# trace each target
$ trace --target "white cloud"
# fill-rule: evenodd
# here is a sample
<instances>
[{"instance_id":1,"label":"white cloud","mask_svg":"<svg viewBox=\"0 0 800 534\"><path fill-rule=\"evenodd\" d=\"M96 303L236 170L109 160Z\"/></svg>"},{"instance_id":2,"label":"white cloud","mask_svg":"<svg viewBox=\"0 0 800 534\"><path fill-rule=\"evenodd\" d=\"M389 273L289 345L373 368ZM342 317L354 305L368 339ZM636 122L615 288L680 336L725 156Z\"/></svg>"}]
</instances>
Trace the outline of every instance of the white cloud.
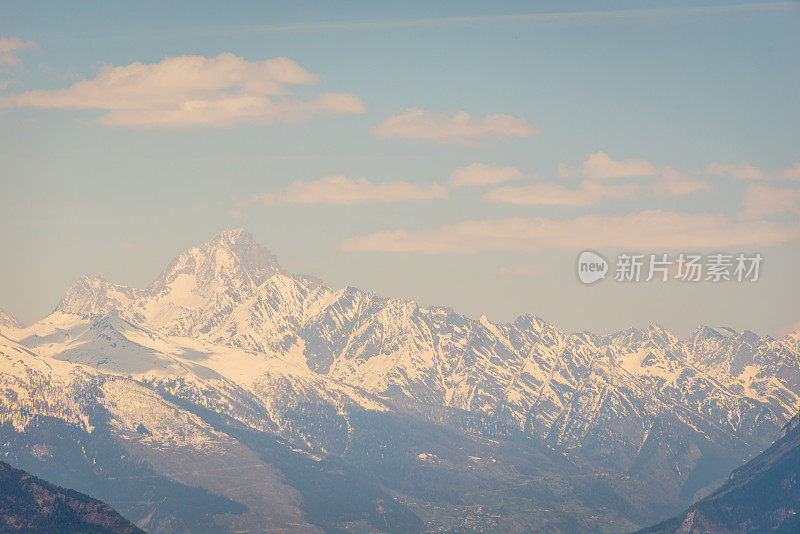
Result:
<instances>
[{"instance_id":1,"label":"white cloud","mask_svg":"<svg viewBox=\"0 0 800 534\"><path fill-rule=\"evenodd\" d=\"M791 167L786 168L775 172L768 175L768 179L772 180L791 181L800 181L800 162L797 162Z\"/></svg>"},{"instance_id":2,"label":"white cloud","mask_svg":"<svg viewBox=\"0 0 800 534\"><path fill-rule=\"evenodd\" d=\"M729 176L738 180L757 180L765 178L762 170L753 166L746 162L743 162L738 165L727 163L709 163L704 169L706 173L712 176L720 177Z\"/></svg>"},{"instance_id":3,"label":"white cloud","mask_svg":"<svg viewBox=\"0 0 800 534\"><path fill-rule=\"evenodd\" d=\"M689 195L701 192L707 192L712 190L712 185L707 181L688 176L670 167L658 167L659 176L650 185L650 190L657 195L668 197L676 197Z\"/></svg>"},{"instance_id":4,"label":"white cloud","mask_svg":"<svg viewBox=\"0 0 800 534\"><path fill-rule=\"evenodd\" d=\"M450 176L447 185L452 188L465 187L476 187L486 185L492 185L505 182L519 180L525 177L516 167L504 166L493 164L474 163L468 166L456 169Z\"/></svg>"},{"instance_id":5,"label":"white cloud","mask_svg":"<svg viewBox=\"0 0 800 534\"><path fill-rule=\"evenodd\" d=\"M632 199L637 197L638 184L611 185L589 181L582 181L577 190L550 183L539 183L518 187L510 186L500 187L489 191L483 195L483 199L490 202L521 205L556 206L586 206L598 204L605 199Z\"/></svg>"},{"instance_id":6,"label":"white cloud","mask_svg":"<svg viewBox=\"0 0 800 534\"><path fill-rule=\"evenodd\" d=\"M198 56L169 57L157 63L147 64L137 62L124 66L105 66L94 79L80 81L65 89L29 91L3 100L6 105L67 109L90 109L107 111L98 120L101 124L148 128L173 128L199 126L228 127L243 123L268 124L278 121L293 122L305 120L316 114L332 115L362 113L366 108L355 95L323 93L309 100L293 99L288 86L315 84L320 80L290 59L281 58L252 62L225 52L213 58Z\"/></svg>"},{"instance_id":7,"label":"white cloud","mask_svg":"<svg viewBox=\"0 0 800 534\"><path fill-rule=\"evenodd\" d=\"M400 180L380 183L374 183L364 178L352 179L340 175L326 177L316 181L308 182L297 181L291 184L282 191L276 194L266 193L251 196L251 201L267 205L294 204L346 205L372 203L386 203L435 199L447 197L447 191L443 186L436 184L421 186Z\"/></svg>"},{"instance_id":8,"label":"white cloud","mask_svg":"<svg viewBox=\"0 0 800 534\"><path fill-rule=\"evenodd\" d=\"M628 179L635 178L654 178L647 189L657 196L675 197L688 195L712 190L710 182L686 175L669 166L657 166L646 160L640 159L614 160L602 150L590 155L579 168L574 169L561 162L558 168L558 173L560 178L584 178L594 180Z\"/></svg>"},{"instance_id":9,"label":"white cloud","mask_svg":"<svg viewBox=\"0 0 800 534\"><path fill-rule=\"evenodd\" d=\"M18 65L20 61L16 54L16 52L35 46L35 43L28 41L23 41L17 37L13 36L8 37L0 37L0 66L7 65L13 66Z\"/></svg>"},{"instance_id":10,"label":"white cloud","mask_svg":"<svg viewBox=\"0 0 800 534\"><path fill-rule=\"evenodd\" d=\"M782 188L778 188L763 184L759 184L753 183L748 186L743 197L743 216L749 218L754 218L766 215L777 215L785 213L791 213L800 215L800 189Z\"/></svg>"},{"instance_id":11,"label":"white cloud","mask_svg":"<svg viewBox=\"0 0 800 534\"><path fill-rule=\"evenodd\" d=\"M795 163L793 166L772 172L767 172L746 162L743 162L737 165L728 163L710 163L703 169L696 171L698 174L705 173L712 176L721 177L729 177L739 180L764 180L787 181L800 181L800 162Z\"/></svg>"},{"instance_id":12,"label":"white cloud","mask_svg":"<svg viewBox=\"0 0 800 534\"><path fill-rule=\"evenodd\" d=\"M615 247L631 250L689 250L757 245L764 247L777 245L800 238L800 224L769 221L734 221L725 216L704 213L692 214L653 210L618 216L589 215L572 219L523 218L463 222L438 228L418 231L394 230L350 238L341 243L340 248L345 251L410 253L427 255L446 254L472 254L484 251L514 251L531 252L545 250L576 250Z\"/></svg>"},{"instance_id":13,"label":"white cloud","mask_svg":"<svg viewBox=\"0 0 800 534\"><path fill-rule=\"evenodd\" d=\"M609 155L602 151L598 151L587 158L580 168L573 169L563 163L559 165L558 170L559 177L566 178L611 179L655 176L659 173L653 164L643 159L613 160Z\"/></svg>"},{"instance_id":14,"label":"white cloud","mask_svg":"<svg viewBox=\"0 0 800 534\"><path fill-rule=\"evenodd\" d=\"M536 127L529 123L525 119L504 114L495 114L482 117L473 117L462 110L451 117L446 113L435 114L429 111L415 108L401 114L391 116L370 130L372 134L381 139L388 138L398 138L418 140L449 144L459 144L471 146L478 146L489 141L531 136L539 131Z\"/></svg>"}]
</instances>

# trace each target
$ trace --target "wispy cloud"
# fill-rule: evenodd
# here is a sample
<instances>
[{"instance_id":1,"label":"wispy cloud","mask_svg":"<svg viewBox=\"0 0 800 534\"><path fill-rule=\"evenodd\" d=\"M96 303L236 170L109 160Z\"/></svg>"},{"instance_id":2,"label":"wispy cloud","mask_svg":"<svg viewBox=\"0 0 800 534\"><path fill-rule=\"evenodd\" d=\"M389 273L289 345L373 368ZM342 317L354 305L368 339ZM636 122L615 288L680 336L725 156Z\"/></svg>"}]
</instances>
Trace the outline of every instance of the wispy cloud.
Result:
<instances>
[{"instance_id":1,"label":"wispy cloud","mask_svg":"<svg viewBox=\"0 0 800 534\"><path fill-rule=\"evenodd\" d=\"M753 166L746 162L743 162L737 165L726 163L709 163L704 170L706 174L717 177L729 176L738 180L757 180L765 178L762 170Z\"/></svg>"},{"instance_id":2,"label":"wispy cloud","mask_svg":"<svg viewBox=\"0 0 800 534\"><path fill-rule=\"evenodd\" d=\"M14 36L2 36L0 39L0 66L8 65L13 66L17 65L21 62L17 54L18 52L35 46L35 43L30 41L24 41Z\"/></svg>"},{"instance_id":3,"label":"wispy cloud","mask_svg":"<svg viewBox=\"0 0 800 534\"><path fill-rule=\"evenodd\" d=\"M523 173L514 167L492 164L474 163L474 164L456 169L450 176L447 182L447 186L452 188L467 187L476 187L488 185L493 185L505 182L519 180L524 177Z\"/></svg>"},{"instance_id":4,"label":"wispy cloud","mask_svg":"<svg viewBox=\"0 0 800 534\"><path fill-rule=\"evenodd\" d=\"M287 122L303 121L315 115L339 115L365 112L365 107L359 98L352 94L322 93L309 100L302 100L291 97L290 85L315 85L320 79L289 59L281 58L252 62L225 52L213 58L198 56L169 57L154 64L133 63L125 66L105 66L94 79L80 81L68 88L57 90L36 90L9 97L0 101L5 105L66 109L86 109L106 111L98 120L101 124L148 128L174 128L198 126L228 127L243 123L270 124L276 121Z\"/></svg>"},{"instance_id":5,"label":"wispy cloud","mask_svg":"<svg viewBox=\"0 0 800 534\"><path fill-rule=\"evenodd\" d=\"M737 164L725 163L710 163L704 168L695 172L698 174L704 174L717 177L729 177L738 180L764 180L787 181L800 181L800 162L795 163L793 166L773 172L767 172L746 162Z\"/></svg>"},{"instance_id":6,"label":"wispy cloud","mask_svg":"<svg viewBox=\"0 0 800 534\"><path fill-rule=\"evenodd\" d=\"M555 206L588 206L597 204L606 199L635 199L640 185L633 183L618 185L613 185L589 181L582 181L578 188L574 189L551 183L536 183L524 186L504 186L489 191L483 195L483 199L490 202L518 205Z\"/></svg>"},{"instance_id":7,"label":"wispy cloud","mask_svg":"<svg viewBox=\"0 0 800 534\"><path fill-rule=\"evenodd\" d=\"M652 179L647 191L658 196L675 197L709 191L713 188L709 182L693 176L686 175L669 166L657 166L645 159L637 159L615 160L605 152L599 151L589 156L579 168L572 168L562 162L558 168L558 175L562 178L581 178L593 180L642 179Z\"/></svg>"},{"instance_id":8,"label":"wispy cloud","mask_svg":"<svg viewBox=\"0 0 800 534\"><path fill-rule=\"evenodd\" d=\"M639 159L615 160L602 150L590 155L584 163L578 168L574 169L563 163L558 166L558 177L565 178L611 179L628 178L649 177L656 176L658 172L655 166L647 160Z\"/></svg>"},{"instance_id":9,"label":"wispy cloud","mask_svg":"<svg viewBox=\"0 0 800 534\"><path fill-rule=\"evenodd\" d=\"M658 196L669 197L678 197L690 195L702 192L708 192L712 190L712 186L710 182L687 175L667 166L658 167L659 176L649 185L649 191Z\"/></svg>"},{"instance_id":10,"label":"wispy cloud","mask_svg":"<svg viewBox=\"0 0 800 534\"><path fill-rule=\"evenodd\" d=\"M751 218L788 213L800 215L800 190L788 188L779 188L759 183L752 183L747 188L744 194L743 201L743 217Z\"/></svg>"},{"instance_id":11,"label":"wispy cloud","mask_svg":"<svg viewBox=\"0 0 800 534\"><path fill-rule=\"evenodd\" d=\"M758 245L763 247L777 245L800 238L800 224L768 221L737 221L721 215L703 213L691 214L651 210L619 216L588 215L573 219L521 218L462 222L429 230L411 231L401 229L350 238L341 243L340 248L345 251L406 253L427 255L450 254L473 254L483 251L514 251L531 252L545 250L574 250L615 247L633 250L652 250L703 249Z\"/></svg>"},{"instance_id":12,"label":"wispy cloud","mask_svg":"<svg viewBox=\"0 0 800 534\"><path fill-rule=\"evenodd\" d=\"M296 181L278 193L265 193L253 195L250 201L267 205L294 204L345 205L376 203L388 203L437 199L447 197L447 191L443 186L436 184L421 186L406 181L372 182L365 178L351 179L345 176L336 175L309 182Z\"/></svg>"},{"instance_id":13,"label":"wispy cloud","mask_svg":"<svg viewBox=\"0 0 800 534\"><path fill-rule=\"evenodd\" d=\"M446 113L434 113L421 109L415 108L398 115L391 116L369 131L379 139L396 138L433 142L445 144L458 144L470 146L478 146L487 142L530 136L540 131L524 119L504 114L495 114L482 117L473 117L462 110L451 117Z\"/></svg>"},{"instance_id":14,"label":"wispy cloud","mask_svg":"<svg viewBox=\"0 0 800 534\"><path fill-rule=\"evenodd\" d=\"M768 179L783 181L800 181L800 162L796 162L793 166L768 174Z\"/></svg>"},{"instance_id":15,"label":"wispy cloud","mask_svg":"<svg viewBox=\"0 0 800 534\"><path fill-rule=\"evenodd\" d=\"M465 26L495 24L593 24L613 22L635 22L648 19L722 14L727 13L746 13L768 10L783 10L796 8L795 2L766 2L760 3L676 7L594 11L569 11L513 14L417 18L405 19L347 21L329 21L309 23L297 23L262 25L233 28L222 28L211 33L218 34L300 33L305 32L367 30L378 30L461 25Z\"/></svg>"}]
</instances>

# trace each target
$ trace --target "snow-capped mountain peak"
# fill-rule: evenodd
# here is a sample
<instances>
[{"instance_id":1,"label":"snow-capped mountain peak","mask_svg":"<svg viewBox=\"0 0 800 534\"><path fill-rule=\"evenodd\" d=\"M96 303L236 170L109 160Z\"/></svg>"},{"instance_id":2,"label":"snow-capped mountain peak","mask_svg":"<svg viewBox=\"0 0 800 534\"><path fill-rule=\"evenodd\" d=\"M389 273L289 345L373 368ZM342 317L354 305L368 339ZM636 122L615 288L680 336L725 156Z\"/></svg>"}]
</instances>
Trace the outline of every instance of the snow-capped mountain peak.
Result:
<instances>
[{"instance_id":1,"label":"snow-capped mountain peak","mask_svg":"<svg viewBox=\"0 0 800 534\"><path fill-rule=\"evenodd\" d=\"M730 327L724 326L713 327L705 325L698 325L696 329L691 333L689 338L690 342L701 342L710 340L715 341L721 341L737 337L741 333Z\"/></svg>"},{"instance_id":2,"label":"snow-capped mountain peak","mask_svg":"<svg viewBox=\"0 0 800 534\"><path fill-rule=\"evenodd\" d=\"M154 282L149 289L150 293L156 293L188 290L204 296L230 290L242 290L251 289L262 284L281 269L274 255L254 240L252 234L241 229L222 232L203 245L191 249L178 256Z\"/></svg>"},{"instance_id":3,"label":"snow-capped mountain peak","mask_svg":"<svg viewBox=\"0 0 800 534\"><path fill-rule=\"evenodd\" d=\"M625 345L632 348L653 347L657 347L661 348L673 345L680 341L670 332L660 325L652 322L647 328L642 328L632 327L621 331L615 332L604 337L604 342L608 343Z\"/></svg>"},{"instance_id":4,"label":"snow-capped mountain peak","mask_svg":"<svg viewBox=\"0 0 800 534\"><path fill-rule=\"evenodd\" d=\"M12 315L0 308L0 327L9 328L21 328L22 324Z\"/></svg>"},{"instance_id":5,"label":"snow-capped mountain peak","mask_svg":"<svg viewBox=\"0 0 800 534\"><path fill-rule=\"evenodd\" d=\"M161 332L174 335L192 335L223 329L219 335L223 337L247 328L253 320L248 309L261 298L269 280L282 271L275 256L255 241L249 232L239 229L223 232L198 247L194 247L181 254L145 289L136 289L111 283L103 278L84 276L69 289L55 311L82 316L97 316L117 312L125 319ZM239 310L240 314L233 318L234 310Z\"/></svg>"},{"instance_id":6,"label":"snow-capped mountain peak","mask_svg":"<svg viewBox=\"0 0 800 534\"><path fill-rule=\"evenodd\" d=\"M56 307L56 311L80 315L93 315L106 314L114 310L123 309L140 296L141 290L113 283L102 277L84 275L70 287Z\"/></svg>"}]
</instances>

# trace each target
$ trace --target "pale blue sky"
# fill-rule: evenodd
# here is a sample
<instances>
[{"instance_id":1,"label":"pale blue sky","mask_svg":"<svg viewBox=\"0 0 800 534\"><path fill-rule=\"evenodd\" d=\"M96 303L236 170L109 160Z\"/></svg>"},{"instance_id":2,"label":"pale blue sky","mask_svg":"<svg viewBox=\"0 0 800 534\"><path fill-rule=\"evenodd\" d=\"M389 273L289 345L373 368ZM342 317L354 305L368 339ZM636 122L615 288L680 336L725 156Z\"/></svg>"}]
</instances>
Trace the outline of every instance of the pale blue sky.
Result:
<instances>
[{"instance_id":1,"label":"pale blue sky","mask_svg":"<svg viewBox=\"0 0 800 534\"><path fill-rule=\"evenodd\" d=\"M402 229L422 241L438 228L463 222L539 218L568 221L587 214L609 217L650 210L691 214L722 214L734 232L767 220L791 231L799 221L796 207L743 219L743 197L754 182L795 195L800 181L743 180L691 172L712 163L752 164L769 177L800 162L800 6L796 3L688 2L573 2L565 13L563 2L475 3L211 3L65 4L1 2L0 35L36 44L11 52L20 64L1 64L0 121L0 306L29 323L49 312L69 285L82 274L99 274L120 283L144 287L175 255L226 228L246 227L291 270L317 275L336 288L348 284L382 294L449 306L468 315L506 321L528 311L569 330L605 331L657 321L683 336L699 322L778 334L800 321L799 245L792 237L764 246L759 241L715 247L728 252L761 251L766 258L762 279L757 284L620 284L607 280L589 288L578 283L573 269L578 248L489 250L485 246L472 255L345 251L339 245L349 238ZM309 99L324 92L355 94L366 111L334 116L316 115L300 122L175 128L107 126L95 121L105 111L27 107L13 99L29 91L61 89L97 77L103 65L157 64L167 57L194 55L212 58L227 52L253 63L285 56L319 78L318 85L292 87L297 96ZM589 206L496 205L481 198L492 187L451 189L442 199L349 205L281 204L267 206L247 201L253 194L277 193L294 182L312 182L334 174L381 183L398 180L425 187L446 182L454 169L476 163L515 167L528 178L503 185L524 186L538 182L575 188L581 179L558 178L559 163L575 167L600 150L615 160L645 160L657 168L670 167L713 188L677 197L642 192L634 200L606 199ZM453 115L462 110L474 118L503 113L535 125L541 133L467 145L395 138L379 139L369 129L412 108ZM639 252L685 251L654 241ZM610 258L629 244L595 247ZM647 185L652 178L602 181Z\"/></svg>"}]
</instances>

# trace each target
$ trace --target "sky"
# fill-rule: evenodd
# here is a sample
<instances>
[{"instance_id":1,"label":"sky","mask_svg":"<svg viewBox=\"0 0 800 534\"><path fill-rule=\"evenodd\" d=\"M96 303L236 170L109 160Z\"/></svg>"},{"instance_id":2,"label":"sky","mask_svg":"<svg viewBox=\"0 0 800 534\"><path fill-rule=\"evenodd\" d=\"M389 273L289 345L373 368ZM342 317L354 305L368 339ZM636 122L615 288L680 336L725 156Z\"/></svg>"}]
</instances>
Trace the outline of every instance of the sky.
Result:
<instances>
[{"instance_id":1,"label":"sky","mask_svg":"<svg viewBox=\"0 0 800 534\"><path fill-rule=\"evenodd\" d=\"M143 288L179 253L229 228L245 228L276 255L287 270L319 276L331 287L355 286L382 295L449 307L469 316L505 322L527 312L569 331L607 332L656 322L684 337L700 323L778 336L800 327L800 2L423 2L51 3L2 1L0 11L0 307L28 324L48 314L71 284L85 273ZM750 278L714 281L711 255L761 257L757 281ZM599 253L609 264L606 278L584 285L577 276L578 255L586 249ZM644 257L642 280L617 281L621 255ZM677 279L679 256L701 256L701 280L693 282ZM647 280L650 258L667 255L669 280Z\"/></svg>"}]
</instances>

